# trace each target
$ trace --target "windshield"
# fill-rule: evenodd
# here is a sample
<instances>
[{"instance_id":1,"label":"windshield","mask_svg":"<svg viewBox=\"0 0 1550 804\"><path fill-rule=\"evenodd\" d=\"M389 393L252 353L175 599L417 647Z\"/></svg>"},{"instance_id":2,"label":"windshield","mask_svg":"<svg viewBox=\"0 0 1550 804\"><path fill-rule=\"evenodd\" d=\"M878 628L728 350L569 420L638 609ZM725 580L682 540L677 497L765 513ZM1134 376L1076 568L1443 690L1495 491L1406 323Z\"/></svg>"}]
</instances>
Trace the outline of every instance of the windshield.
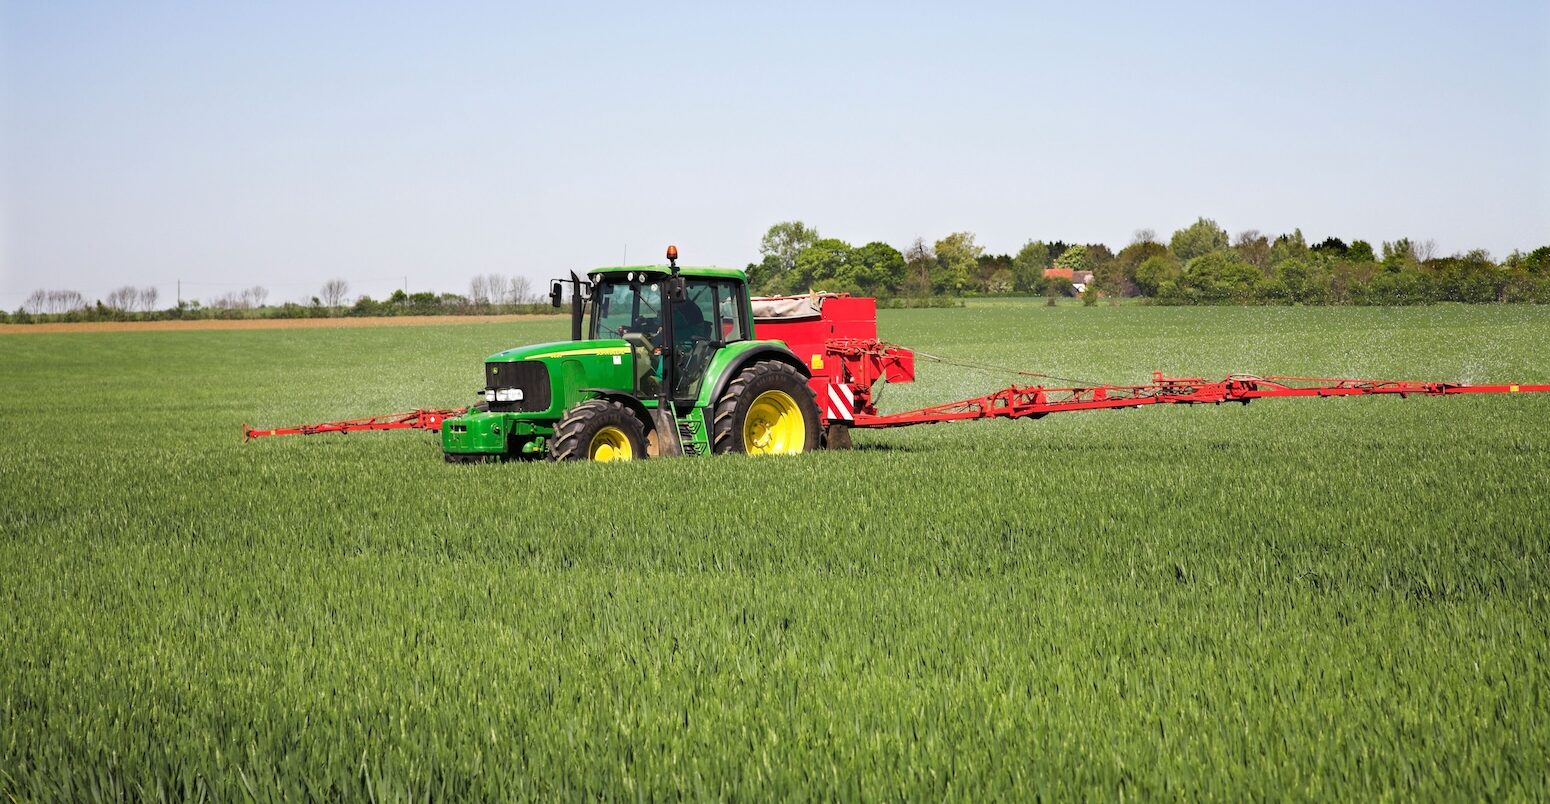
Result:
<instances>
[{"instance_id":1,"label":"windshield","mask_svg":"<svg viewBox=\"0 0 1550 804\"><path fill-rule=\"evenodd\" d=\"M629 333L655 334L661 327L660 318L661 294L659 282L633 284L626 282L600 281L594 291L594 309L591 338L620 338Z\"/></svg>"}]
</instances>

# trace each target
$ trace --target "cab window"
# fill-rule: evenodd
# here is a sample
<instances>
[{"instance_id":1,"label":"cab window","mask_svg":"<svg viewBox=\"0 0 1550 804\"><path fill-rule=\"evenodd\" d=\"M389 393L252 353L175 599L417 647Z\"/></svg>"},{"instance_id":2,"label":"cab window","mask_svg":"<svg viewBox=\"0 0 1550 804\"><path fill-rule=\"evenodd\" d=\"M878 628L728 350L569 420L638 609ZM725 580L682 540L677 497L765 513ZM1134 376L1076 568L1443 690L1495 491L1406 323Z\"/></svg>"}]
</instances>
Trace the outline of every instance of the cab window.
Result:
<instances>
[{"instance_id":1,"label":"cab window","mask_svg":"<svg viewBox=\"0 0 1550 804\"><path fill-rule=\"evenodd\" d=\"M651 283L632 285L627 282L604 282L595 291L595 311L592 321L591 338L620 338L629 333L644 333L649 335L660 330L661 289L658 283Z\"/></svg>"},{"instance_id":2,"label":"cab window","mask_svg":"<svg viewBox=\"0 0 1550 804\"><path fill-rule=\"evenodd\" d=\"M675 337L682 345L697 339L721 343L728 343L747 339L741 292L736 283L717 280L689 280L686 284L686 302L675 306Z\"/></svg>"},{"instance_id":3,"label":"cab window","mask_svg":"<svg viewBox=\"0 0 1550 804\"><path fill-rule=\"evenodd\" d=\"M674 306L674 337L681 344L687 345L695 341L706 341L717 340L713 335L713 325L716 320L714 287L712 283L699 280L690 280L685 283L685 301Z\"/></svg>"},{"instance_id":4,"label":"cab window","mask_svg":"<svg viewBox=\"0 0 1550 804\"><path fill-rule=\"evenodd\" d=\"M748 336L746 329L741 290L736 282L717 282L717 321L716 330L724 342L745 340Z\"/></svg>"}]
</instances>

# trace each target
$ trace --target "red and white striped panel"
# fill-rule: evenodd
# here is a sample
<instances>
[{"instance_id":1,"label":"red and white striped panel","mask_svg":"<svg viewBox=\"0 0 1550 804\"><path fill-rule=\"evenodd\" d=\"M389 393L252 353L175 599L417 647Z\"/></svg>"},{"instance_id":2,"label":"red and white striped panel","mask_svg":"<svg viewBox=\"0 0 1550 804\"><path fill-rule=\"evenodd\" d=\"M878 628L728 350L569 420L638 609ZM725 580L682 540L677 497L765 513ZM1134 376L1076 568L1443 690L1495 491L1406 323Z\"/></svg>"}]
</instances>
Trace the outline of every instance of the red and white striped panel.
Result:
<instances>
[{"instance_id":1,"label":"red and white striped panel","mask_svg":"<svg viewBox=\"0 0 1550 804\"><path fill-rule=\"evenodd\" d=\"M854 392L847 384L832 382L828 384L824 402L824 416L827 420L854 421Z\"/></svg>"}]
</instances>

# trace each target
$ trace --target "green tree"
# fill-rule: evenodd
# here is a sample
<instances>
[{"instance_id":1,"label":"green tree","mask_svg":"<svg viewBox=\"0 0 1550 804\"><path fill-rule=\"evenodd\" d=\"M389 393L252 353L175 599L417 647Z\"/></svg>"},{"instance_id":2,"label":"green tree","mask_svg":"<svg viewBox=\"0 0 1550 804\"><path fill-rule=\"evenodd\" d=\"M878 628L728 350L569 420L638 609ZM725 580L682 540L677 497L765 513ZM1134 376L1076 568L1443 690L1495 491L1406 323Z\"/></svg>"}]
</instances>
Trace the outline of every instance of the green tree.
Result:
<instances>
[{"instance_id":1,"label":"green tree","mask_svg":"<svg viewBox=\"0 0 1550 804\"><path fill-rule=\"evenodd\" d=\"M836 238L818 240L799 252L784 284L789 292L806 292L811 290L852 291L857 283L852 272L852 246Z\"/></svg>"},{"instance_id":2,"label":"green tree","mask_svg":"<svg viewBox=\"0 0 1550 804\"><path fill-rule=\"evenodd\" d=\"M754 288L777 286L783 283L787 274L795 268L798 254L819 240L819 234L816 229L807 227L800 221L785 221L771 226L761 240L760 248L761 262L750 272L749 281Z\"/></svg>"},{"instance_id":3,"label":"green tree","mask_svg":"<svg viewBox=\"0 0 1550 804\"><path fill-rule=\"evenodd\" d=\"M1137 279L1137 273L1140 265L1149 258L1156 256L1167 256L1167 247L1151 239L1149 230L1138 233L1137 239L1118 253L1115 261L1119 268L1123 295L1133 295L1140 292L1140 284Z\"/></svg>"},{"instance_id":4,"label":"green tree","mask_svg":"<svg viewBox=\"0 0 1550 804\"><path fill-rule=\"evenodd\" d=\"M937 265L937 257L921 238L917 237L905 254L905 274L900 290L912 296L923 297L930 294L933 286L932 277Z\"/></svg>"},{"instance_id":5,"label":"green tree","mask_svg":"<svg viewBox=\"0 0 1550 804\"><path fill-rule=\"evenodd\" d=\"M960 292L970 285L972 275L977 265L977 261L984 249L975 242L975 235L970 232L957 232L948 235L934 244L939 270L933 282L934 288L939 292Z\"/></svg>"},{"instance_id":6,"label":"green tree","mask_svg":"<svg viewBox=\"0 0 1550 804\"><path fill-rule=\"evenodd\" d=\"M1509 275L1501 270L1491 261L1487 252L1477 249L1465 254L1431 261L1427 266L1434 274L1438 299L1442 301L1454 301L1472 303L1492 302L1502 297Z\"/></svg>"},{"instance_id":7,"label":"green tree","mask_svg":"<svg viewBox=\"0 0 1550 804\"><path fill-rule=\"evenodd\" d=\"M1012 267L1014 289L1020 292L1039 292L1043 283L1043 272L1050 264L1048 246L1041 241L1028 241L1013 258Z\"/></svg>"},{"instance_id":8,"label":"green tree","mask_svg":"<svg viewBox=\"0 0 1550 804\"><path fill-rule=\"evenodd\" d=\"M976 290L986 293L1002 293L1010 291L1012 284L998 282L996 277L1004 271L1010 277L1012 262L1012 257L1008 255L999 255L983 254L977 258L973 279L973 283ZM1005 284L1003 289L996 289Z\"/></svg>"},{"instance_id":9,"label":"green tree","mask_svg":"<svg viewBox=\"0 0 1550 804\"><path fill-rule=\"evenodd\" d=\"M1092 260L1087 246L1079 244L1068 247L1054 263L1054 267L1076 271L1088 271L1092 269Z\"/></svg>"},{"instance_id":10,"label":"green tree","mask_svg":"<svg viewBox=\"0 0 1550 804\"><path fill-rule=\"evenodd\" d=\"M1416 267L1419 262L1416 256L1416 248L1410 239L1404 238L1394 241L1382 241L1382 263L1386 271L1395 272Z\"/></svg>"},{"instance_id":11,"label":"green tree","mask_svg":"<svg viewBox=\"0 0 1550 804\"><path fill-rule=\"evenodd\" d=\"M1178 261L1187 262L1196 257L1228 248L1228 234L1213 220L1201 217L1194 224L1174 232L1170 241L1170 249Z\"/></svg>"},{"instance_id":12,"label":"green tree","mask_svg":"<svg viewBox=\"0 0 1550 804\"><path fill-rule=\"evenodd\" d=\"M1097 288L1107 295L1120 296L1125 284L1121 276L1116 256L1104 243L1086 244L1087 269L1094 273L1088 289Z\"/></svg>"},{"instance_id":13,"label":"green tree","mask_svg":"<svg viewBox=\"0 0 1550 804\"><path fill-rule=\"evenodd\" d=\"M1287 259L1301 259L1307 257L1309 253L1309 249L1300 228L1289 235L1285 234L1278 236L1271 246L1269 264L1274 266Z\"/></svg>"},{"instance_id":14,"label":"green tree","mask_svg":"<svg viewBox=\"0 0 1550 804\"><path fill-rule=\"evenodd\" d=\"M888 244L875 241L852 250L850 263L855 281L862 291L873 294L894 294L903 286L906 267L904 255Z\"/></svg>"},{"instance_id":15,"label":"green tree","mask_svg":"<svg viewBox=\"0 0 1550 804\"><path fill-rule=\"evenodd\" d=\"M1305 304L1322 304L1329 300L1331 278L1322 261L1304 258L1290 258L1278 263L1275 268L1275 276L1279 286L1285 290L1285 300Z\"/></svg>"},{"instance_id":16,"label":"green tree","mask_svg":"<svg viewBox=\"0 0 1550 804\"><path fill-rule=\"evenodd\" d=\"M1179 291L1185 299L1211 302L1224 301L1247 301L1254 297L1257 285L1265 278L1260 270L1246 262L1233 251L1222 249L1198 256L1186 263L1183 274L1178 283Z\"/></svg>"},{"instance_id":17,"label":"green tree","mask_svg":"<svg viewBox=\"0 0 1550 804\"><path fill-rule=\"evenodd\" d=\"M1437 300L1437 291L1435 283L1426 273L1413 267L1394 269L1386 266L1374 274L1369 282L1353 295L1359 303L1377 305L1420 305L1429 304Z\"/></svg>"},{"instance_id":18,"label":"green tree","mask_svg":"<svg viewBox=\"0 0 1550 804\"><path fill-rule=\"evenodd\" d=\"M371 317L383 315L383 304L375 301L367 295L361 295L347 312L345 315L361 317Z\"/></svg>"},{"instance_id":19,"label":"green tree","mask_svg":"<svg viewBox=\"0 0 1550 804\"><path fill-rule=\"evenodd\" d=\"M1339 237L1330 236L1320 243L1312 245L1310 249L1315 252L1325 253L1333 256L1342 257L1346 257L1350 249Z\"/></svg>"},{"instance_id":20,"label":"green tree","mask_svg":"<svg viewBox=\"0 0 1550 804\"><path fill-rule=\"evenodd\" d=\"M1520 271L1531 276L1537 276L1550 275L1550 246L1542 246L1526 254L1515 250L1505 259L1503 267L1509 270Z\"/></svg>"},{"instance_id":21,"label":"green tree","mask_svg":"<svg viewBox=\"0 0 1550 804\"><path fill-rule=\"evenodd\" d=\"M1263 270L1268 268L1271 264L1271 248L1269 240L1257 230L1251 229L1239 233L1235 240L1233 248L1243 260Z\"/></svg>"},{"instance_id":22,"label":"green tree","mask_svg":"<svg viewBox=\"0 0 1550 804\"><path fill-rule=\"evenodd\" d=\"M1134 295L1134 284L1126 280L1123 274L1122 267L1118 260L1111 260L1097 265L1093 270L1093 280L1089 287L1098 289L1111 298L1123 296Z\"/></svg>"},{"instance_id":23,"label":"green tree","mask_svg":"<svg viewBox=\"0 0 1550 804\"><path fill-rule=\"evenodd\" d=\"M1520 268L1503 270L1501 286L1501 295L1500 300L1504 302L1530 302L1535 300L1538 284L1533 276ZM1546 283L1546 287L1550 287L1550 283Z\"/></svg>"},{"instance_id":24,"label":"green tree","mask_svg":"<svg viewBox=\"0 0 1550 804\"><path fill-rule=\"evenodd\" d=\"M1372 261L1359 262L1349 259L1336 259L1328 262L1327 267L1329 275L1329 293L1328 302L1336 304L1348 304L1357 301L1357 297L1378 269L1377 264Z\"/></svg>"},{"instance_id":25,"label":"green tree","mask_svg":"<svg viewBox=\"0 0 1550 804\"><path fill-rule=\"evenodd\" d=\"M1176 282L1182 273L1179 263L1168 254L1155 254L1142 261L1136 270L1135 281L1141 293L1147 296L1157 296L1165 284Z\"/></svg>"},{"instance_id":26,"label":"green tree","mask_svg":"<svg viewBox=\"0 0 1550 804\"><path fill-rule=\"evenodd\" d=\"M1350 245L1346 252L1345 257L1352 262L1365 262L1370 263L1376 261L1375 253L1370 243L1363 240L1355 240Z\"/></svg>"}]
</instances>

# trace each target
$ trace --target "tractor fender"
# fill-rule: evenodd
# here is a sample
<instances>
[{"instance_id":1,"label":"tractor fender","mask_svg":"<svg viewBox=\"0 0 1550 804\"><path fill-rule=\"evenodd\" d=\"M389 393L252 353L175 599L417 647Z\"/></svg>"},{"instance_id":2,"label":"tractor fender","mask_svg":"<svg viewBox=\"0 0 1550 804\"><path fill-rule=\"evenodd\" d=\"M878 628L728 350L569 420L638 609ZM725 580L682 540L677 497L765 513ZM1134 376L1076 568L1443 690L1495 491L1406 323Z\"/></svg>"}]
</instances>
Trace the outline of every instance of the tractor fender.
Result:
<instances>
[{"instance_id":1,"label":"tractor fender","mask_svg":"<svg viewBox=\"0 0 1550 804\"><path fill-rule=\"evenodd\" d=\"M589 394L594 398L620 403L634 414L646 427L648 432L655 426L650 412L640 400L632 394L615 389L593 388L581 388L580 393Z\"/></svg>"},{"instance_id":2,"label":"tractor fender","mask_svg":"<svg viewBox=\"0 0 1550 804\"><path fill-rule=\"evenodd\" d=\"M725 364L706 395L702 390L701 403L712 407L725 391L726 387L741 371L744 367L761 360L773 360L788 364L798 371L805 378L811 378L811 370L786 347L779 343L765 343L742 351Z\"/></svg>"}]
</instances>

